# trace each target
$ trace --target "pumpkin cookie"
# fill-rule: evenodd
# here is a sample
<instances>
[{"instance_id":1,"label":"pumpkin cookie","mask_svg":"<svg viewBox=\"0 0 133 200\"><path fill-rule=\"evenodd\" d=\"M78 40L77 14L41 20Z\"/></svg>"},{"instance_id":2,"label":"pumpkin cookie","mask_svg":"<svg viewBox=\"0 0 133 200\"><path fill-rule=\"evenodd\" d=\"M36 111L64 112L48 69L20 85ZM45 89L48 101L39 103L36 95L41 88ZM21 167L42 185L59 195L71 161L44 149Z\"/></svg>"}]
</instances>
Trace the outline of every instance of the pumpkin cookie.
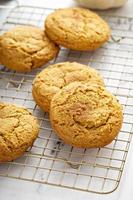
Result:
<instances>
[{"instance_id":1,"label":"pumpkin cookie","mask_svg":"<svg viewBox=\"0 0 133 200\"><path fill-rule=\"evenodd\" d=\"M109 39L110 33L110 29L107 23L99 16L93 12L87 9L79 8L64 8L66 9L61 9L57 10L51 14L46 18L45 25L45 30L49 38L57 44L74 50L85 50L83 51L90 50L94 50L98 48Z\"/></svg>"},{"instance_id":2,"label":"pumpkin cookie","mask_svg":"<svg viewBox=\"0 0 133 200\"><path fill-rule=\"evenodd\" d=\"M11 161L21 156L33 143L37 136L39 132L39 126L36 119L31 114L27 109L23 108L10 104L0 103L0 162Z\"/></svg>"},{"instance_id":3,"label":"pumpkin cookie","mask_svg":"<svg viewBox=\"0 0 133 200\"><path fill-rule=\"evenodd\" d=\"M62 62L64 63L59 63L52 65L48 67L38 74L33 82L33 88L32 93L34 98L36 102L44 111L49 112L51 100L56 93L65 86L72 82L77 81L85 83L92 83L99 84L103 86L104 86L104 83L102 78L98 72L94 69L85 65L80 64L75 62Z\"/></svg>"},{"instance_id":4,"label":"pumpkin cookie","mask_svg":"<svg viewBox=\"0 0 133 200\"><path fill-rule=\"evenodd\" d=\"M8 68L14 70L18 72L28 72L35 68L41 67L42 65L46 63L50 60L54 58L57 54L59 50L58 46L57 46L45 35L44 31L37 27L33 26L16 26L16 27L5 33L1 36L0 37L0 63L4 65Z\"/></svg>"},{"instance_id":5,"label":"pumpkin cookie","mask_svg":"<svg viewBox=\"0 0 133 200\"><path fill-rule=\"evenodd\" d=\"M110 143L115 137L119 132L122 125L123 116L122 111L122 107L114 96L103 87L99 85L84 85L81 83L76 83L76 82L68 85L58 92L53 98L51 102L50 113L50 117L53 128L57 134L64 142L72 145L76 147L92 148L93 147L102 147Z\"/></svg>"}]
</instances>

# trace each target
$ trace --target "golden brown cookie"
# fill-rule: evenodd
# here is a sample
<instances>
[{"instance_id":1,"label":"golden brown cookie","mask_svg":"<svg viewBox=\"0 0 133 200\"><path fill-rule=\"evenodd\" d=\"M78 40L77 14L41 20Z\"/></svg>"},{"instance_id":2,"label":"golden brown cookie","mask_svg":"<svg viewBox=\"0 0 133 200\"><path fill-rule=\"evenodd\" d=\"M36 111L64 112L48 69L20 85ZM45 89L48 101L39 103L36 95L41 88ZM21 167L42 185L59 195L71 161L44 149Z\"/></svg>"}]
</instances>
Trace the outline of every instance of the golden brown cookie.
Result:
<instances>
[{"instance_id":1,"label":"golden brown cookie","mask_svg":"<svg viewBox=\"0 0 133 200\"><path fill-rule=\"evenodd\" d=\"M45 25L45 30L49 38L57 44L74 50L85 50L83 51L90 50L95 50L108 40L110 35L110 29L108 25L103 19L93 12L87 9L79 8L64 8L66 9L61 9L57 10L51 14L46 18Z\"/></svg>"},{"instance_id":2,"label":"golden brown cookie","mask_svg":"<svg viewBox=\"0 0 133 200\"><path fill-rule=\"evenodd\" d=\"M39 131L39 126L37 121L34 116L32 116L30 112L27 109L23 108L10 104L2 103L0 101L0 162L11 161L19 157L31 146L38 135Z\"/></svg>"},{"instance_id":3,"label":"golden brown cookie","mask_svg":"<svg viewBox=\"0 0 133 200\"><path fill-rule=\"evenodd\" d=\"M51 100L56 93L65 86L72 82L77 81L81 82L86 83L86 82L92 84L92 83L99 84L103 86L104 86L104 83L102 78L98 72L94 69L85 65L80 64L75 62L62 62L64 63L59 63L52 65L48 67L38 74L33 82L33 88L32 93L34 98L36 102L44 111L49 112Z\"/></svg>"},{"instance_id":4,"label":"golden brown cookie","mask_svg":"<svg viewBox=\"0 0 133 200\"><path fill-rule=\"evenodd\" d=\"M84 85L81 83L76 83L76 82L68 85L58 92L53 98L51 102L50 113L50 117L53 128L57 134L64 142L76 147L82 147L89 148L98 147L102 147L110 143L115 137L119 132L122 125L123 116L122 111L122 107L115 97L103 87L99 85Z\"/></svg>"},{"instance_id":5,"label":"golden brown cookie","mask_svg":"<svg viewBox=\"0 0 133 200\"><path fill-rule=\"evenodd\" d=\"M33 26L16 26L16 27L5 33L0 37L0 63L4 65L8 68L19 72L28 72L35 68L41 67L41 66L54 58L57 54L59 50L58 46L53 43L45 34L44 31L37 27Z\"/></svg>"}]
</instances>

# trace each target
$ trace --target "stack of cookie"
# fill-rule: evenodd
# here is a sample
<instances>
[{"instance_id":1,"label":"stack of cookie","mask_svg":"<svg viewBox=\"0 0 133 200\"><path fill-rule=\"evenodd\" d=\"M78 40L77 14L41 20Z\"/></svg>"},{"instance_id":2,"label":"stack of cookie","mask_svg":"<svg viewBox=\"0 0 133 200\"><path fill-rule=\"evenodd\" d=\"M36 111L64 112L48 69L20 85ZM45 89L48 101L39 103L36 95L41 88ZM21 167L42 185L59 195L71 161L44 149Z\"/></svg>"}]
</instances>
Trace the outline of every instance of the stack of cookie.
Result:
<instances>
[{"instance_id":1,"label":"stack of cookie","mask_svg":"<svg viewBox=\"0 0 133 200\"><path fill-rule=\"evenodd\" d=\"M45 112L49 112L52 126L57 134L63 141L76 147L82 147L86 148L99 147L106 145L112 141L118 133L121 127L123 117L122 112L122 108L118 101L111 93L106 90L103 80L99 72L92 68L75 62L65 62L52 65L46 68L36 76L33 82L33 86L32 93L35 101ZM32 69L40 67L55 57L59 51L59 46L63 46L75 50L86 51L95 50L107 41L110 35L110 29L106 22L96 14L86 9L78 8L70 8L68 9L61 9L54 12L48 16L45 22L45 31L33 26L16 26L15 28L0 36L0 63L4 65L8 68L20 72L30 72ZM22 155L25 150L32 145L38 134L39 130L39 126L37 121L27 109L10 104L0 103L0 161L8 161L13 160Z\"/></svg>"},{"instance_id":2,"label":"stack of cookie","mask_svg":"<svg viewBox=\"0 0 133 200\"><path fill-rule=\"evenodd\" d=\"M38 74L33 82L33 88L32 93L35 100L38 105L46 112L50 112L50 117L51 123L53 128L57 134L63 141L76 147L82 147L86 148L97 147L101 147L106 145L112 141L118 133L121 127L122 123L122 108L116 98L109 92L106 89L102 78L98 72L90 67L74 62L73 63L65 62L63 63L59 63L48 67Z\"/></svg>"}]
</instances>

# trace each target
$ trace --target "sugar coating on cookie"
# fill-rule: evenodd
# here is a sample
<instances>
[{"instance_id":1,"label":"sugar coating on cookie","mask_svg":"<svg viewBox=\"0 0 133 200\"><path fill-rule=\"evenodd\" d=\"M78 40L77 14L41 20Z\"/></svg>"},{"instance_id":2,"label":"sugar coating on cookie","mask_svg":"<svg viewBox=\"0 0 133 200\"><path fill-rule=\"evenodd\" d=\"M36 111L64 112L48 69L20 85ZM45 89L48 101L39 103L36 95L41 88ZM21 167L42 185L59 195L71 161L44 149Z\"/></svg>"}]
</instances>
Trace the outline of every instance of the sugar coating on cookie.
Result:
<instances>
[{"instance_id":1,"label":"sugar coating on cookie","mask_svg":"<svg viewBox=\"0 0 133 200\"><path fill-rule=\"evenodd\" d=\"M38 123L36 119L27 109L10 104L2 103L0 101L0 162L12 161L13 160L19 157L30 147L31 147L39 132L39 127Z\"/></svg>"},{"instance_id":2,"label":"sugar coating on cookie","mask_svg":"<svg viewBox=\"0 0 133 200\"><path fill-rule=\"evenodd\" d=\"M0 38L0 63L4 65L8 68L19 72L28 72L35 68L41 67L44 64L51 60L58 54L59 48L59 47L52 42L40 28L33 26L16 26L16 27L3 34Z\"/></svg>"},{"instance_id":3,"label":"sugar coating on cookie","mask_svg":"<svg viewBox=\"0 0 133 200\"><path fill-rule=\"evenodd\" d=\"M118 101L115 96L114 96L103 87L98 85L83 85L82 83L78 83L74 82L76 83L72 83L65 87L54 96L51 102L50 113L50 117L53 128L57 134L64 142L76 147L82 147L89 148L98 147L102 147L110 143L115 137L119 132L122 125L123 117L122 111L122 107Z\"/></svg>"},{"instance_id":4,"label":"sugar coating on cookie","mask_svg":"<svg viewBox=\"0 0 133 200\"><path fill-rule=\"evenodd\" d=\"M66 9L61 9L57 10L52 13L46 18L45 25L45 30L49 38L59 45L75 50L85 50L83 51L90 50L95 50L108 40L110 35L110 29L107 23L99 16L95 13L87 9L79 8L64 8Z\"/></svg>"},{"instance_id":5,"label":"sugar coating on cookie","mask_svg":"<svg viewBox=\"0 0 133 200\"><path fill-rule=\"evenodd\" d=\"M75 62L62 62L64 63L59 63L52 65L48 67L38 74L33 82L33 86L32 93L34 98L36 102L44 111L49 112L51 100L52 100L53 96L65 86L72 82L77 81L81 82L86 83L86 82L91 84L95 83L104 86L104 83L102 78L98 72L98 71L88 66Z\"/></svg>"}]
</instances>

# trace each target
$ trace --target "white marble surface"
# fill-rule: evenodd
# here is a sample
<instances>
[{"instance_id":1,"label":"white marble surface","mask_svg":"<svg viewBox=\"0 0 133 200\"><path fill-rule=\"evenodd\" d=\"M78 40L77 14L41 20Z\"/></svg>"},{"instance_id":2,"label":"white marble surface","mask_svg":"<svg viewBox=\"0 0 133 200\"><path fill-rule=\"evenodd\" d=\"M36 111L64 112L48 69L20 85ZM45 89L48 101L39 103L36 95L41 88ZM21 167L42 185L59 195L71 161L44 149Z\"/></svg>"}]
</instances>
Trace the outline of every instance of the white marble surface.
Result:
<instances>
[{"instance_id":1,"label":"white marble surface","mask_svg":"<svg viewBox=\"0 0 133 200\"><path fill-rule=\"evenodd\" d=\"M106 195L98 195L90 193L75 191L69 189L65 189L46 185L35 183L28 182L24 181L20 181L12 179L4 178L0 178L0 200L29 200L45 200L43 199L52 200L69 200L67 199L76 200L88 199L95 200L132 200L133 193L132 186L133 175L132 171L133 165L133 158L131 153L133 150L133 144L132 142L131 146L124 172L119 186L117 190L114 192L110 194Z\"/></svg>"},{"instance_id":2,"label":"white marble surface","mask_svg":"<svg viewBox=\"0 0 133 200\"><path fill-rule=\"evenodd\" d=\"M0 200L30 200L28 199L37 200L41 200L45 199L50 200L61 200L59 199L68 200L68 199L75 200L87 199L96 200L126 200L132 200L133 196L132 184L133 176L132 170L133 168L133 158L131 153L133 150L133 142L130 147L130 150L123 175L119 186L117 190L111 194L105 195L98 195L90 193L75 191L67 189L59 188L41 184L22 181L5 178L0 178ZM60 7L67 7L75 4L72 0L55 0L49 1L51 0L45 0L41 5L44 7L51 7L55 8ZM118 15L122 15L133 16L133 0L129 0L128 2L123 8L117 9L115 11ZM21 1L24 5L26 1L22 0ZM33 1L29 0L28 3L29 4L32 2L33 5ZM39 2L34 0L34 4ZM0 16L1 14L3 12L0 12ZM110 12L112 11L108 11L106 12Z\"/></svg>"}]
</instances>

